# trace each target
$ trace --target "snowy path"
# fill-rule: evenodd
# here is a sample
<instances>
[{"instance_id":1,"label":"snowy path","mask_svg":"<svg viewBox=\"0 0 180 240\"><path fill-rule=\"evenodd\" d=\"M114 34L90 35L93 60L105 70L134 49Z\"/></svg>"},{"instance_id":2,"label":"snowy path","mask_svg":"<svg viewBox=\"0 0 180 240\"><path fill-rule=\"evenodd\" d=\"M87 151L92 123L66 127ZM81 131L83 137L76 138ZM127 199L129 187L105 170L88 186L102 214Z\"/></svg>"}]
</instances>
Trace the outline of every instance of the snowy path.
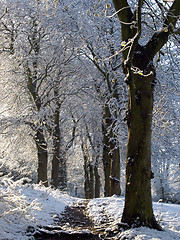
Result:
<instances>
[{"instance_id":1,"label":"snowy path","mask_svg":"<svg viewBox=\"0 0 180 240\"><path fill-rule=\"evenodd\" d=\"M34 235L36 239L40 240L41 239L45 240L43 239L70 240L77 240L75 239L82 240L101 240L95 232L94 225L91 219L87 216L86 212L87 200L82 200L81 203L76 204L72 206L67 206L64 211L65 212L61 213L61 217L57 216L56 218L53 227L52 225L47 227L39 228L38 230L39 232Z\"/></svg>"}]
</instances>

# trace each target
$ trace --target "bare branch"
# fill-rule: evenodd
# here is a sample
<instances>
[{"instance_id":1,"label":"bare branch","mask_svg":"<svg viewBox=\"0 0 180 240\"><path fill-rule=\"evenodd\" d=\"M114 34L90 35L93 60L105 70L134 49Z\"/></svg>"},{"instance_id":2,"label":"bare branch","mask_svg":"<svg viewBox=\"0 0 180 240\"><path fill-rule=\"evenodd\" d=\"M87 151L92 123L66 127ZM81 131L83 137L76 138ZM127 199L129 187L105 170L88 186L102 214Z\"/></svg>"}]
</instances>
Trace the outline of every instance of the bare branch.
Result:
<instances>
[{"instance_id":1,"label":"bare branch","mask_svg":"<svg viewBox=\"0 0 180 240\"><path fill-rule=\"evenodd\" d=\"M160 49L165 45L168 40L169 35L173 32L177 21L178 21L180 13L180 2L179 0L175 0L172 5L167 14L162 28L160 31L155 32L151 39L147 44L146 47L148 51L151 56L152 59Z\"/></svg>"},{"instance_id":2,"label":"bare branch","mask_svg":"<svg viewBox=\"0 0 180 240\"><path fill-rule=\"evenodd\" d=\"M3 18L8 11L7 7L4 12L0 18L1 20Z\"/></svg>"}]
</instances>

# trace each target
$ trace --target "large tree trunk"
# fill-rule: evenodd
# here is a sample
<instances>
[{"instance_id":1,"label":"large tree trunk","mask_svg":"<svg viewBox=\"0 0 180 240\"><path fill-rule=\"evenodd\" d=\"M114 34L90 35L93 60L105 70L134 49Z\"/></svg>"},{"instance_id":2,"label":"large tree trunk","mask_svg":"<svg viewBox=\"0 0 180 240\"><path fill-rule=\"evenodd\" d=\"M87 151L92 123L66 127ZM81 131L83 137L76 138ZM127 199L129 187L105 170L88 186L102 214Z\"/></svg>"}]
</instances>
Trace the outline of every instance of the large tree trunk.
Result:
<instances>
[{"instance_id":1,"label":"large tree trunk","mask_svg":"<svg viewBox=\"0 0 180 240\"><path fill-rule=\"evenodd\" d=\"M48 156L47 149L47 144L45 140L44 134L42 129L38 129L35 136L35 140L38 152L38 171L37 169L38 175L38 183L41 182L42 182L44 186L48 186L47 171Z\"/></svg>"},{"instance_id":2,"label":"large tree trunk","mask_svg":"<svg viewBox=\"0 0 180 240\"><path fill-rule=\"evenodd\" d=\"M147 77L142 76L139 74L135 74L131 80L130 78L129 89L129 108L127 113L128 133L127 157L126 162L126 185L125 206L122 218L122 221L127 223L131 226L135 224L137 226L143 225L153 227L156 223L154 217L152 208L151 187L151 124L152 120L153 100L153 94L154 76L155 75L151 74Z\"/></svg>"}]
</instances>

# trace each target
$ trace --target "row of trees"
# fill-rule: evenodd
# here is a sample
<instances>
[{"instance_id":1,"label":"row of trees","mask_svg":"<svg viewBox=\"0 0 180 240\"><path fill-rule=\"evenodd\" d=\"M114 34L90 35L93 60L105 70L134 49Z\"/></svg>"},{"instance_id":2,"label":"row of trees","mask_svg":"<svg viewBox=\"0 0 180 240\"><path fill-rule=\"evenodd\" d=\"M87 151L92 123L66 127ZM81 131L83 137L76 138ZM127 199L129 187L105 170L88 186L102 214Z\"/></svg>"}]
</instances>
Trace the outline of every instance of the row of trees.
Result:
<instances>
[{"instance_id":1,"label":"row of trees","mask_svg":"<svg viewBox=\"0 0 180 240\"><path fill-rule=\"evenodd\" d=\"M170 4L156 0L153 7L149 1L114 1L115 11L110 1L99 2L63 1L38 1L34 0L26 2L7 0L7 6L0 6L4 11L1 16L1 43L0 47L2 64L1 69L3 73L1 77L1 86L7 90L2 96L1 133L15 137L17 131L24 130L24 137L33 139L37 154L37 181L43 183L46 187L50 184L56 188L67 189L67 160L75 158L71 154L75 155L75 148L78 148L78 158L82 159L84 171L84 189L86 198L100 197L102 183L104 185L104 196L121 195L120 178L120 157L124 154L121 150L126 138L126 129L124 121L126 119L128 130L128 138L126 164L126 195L125 206L122 221L132 225L136 222L136 226L143 225L159 228L153 215L150 183L153 176L151 169L151 128L153 117L153 94L158 72L157 64L166 66L170 62L167 56L164 56L162 47L167 43L168 50L174 51L177 40L176 33L176 24L179 13L179 4L177 0ZM159 111L160 104L164 102L162 95L158 93L154 123L157 127L167 123L164 118L160 119L163 111ZM173 65L174 76L170 74L173 82L176 78L175 74L178 66ZM176 125L176 112L174 118L170 124ZM168 44L167 42L170 35L174 36ZM168 161L166 173L171 168ZM52 174L48 177L48 168ZM160 134L155 132L156 139ZM164 142L158 144L163 147ZM173 41L173 47L169 45ZM166 81L166 76L162 82ZM156 149L157 145L152 149Z\"/></svg>"},{"instance_id":2,"label":"row of trees","mask_svg":"<svg viewBox=\"0 0 180 240\"><path fill-rule=\"evenodd\" d=\"M99 38L95 42L89 31L87 35L85 31L80 29L80 24L76 18L75 15L71 16L71 11L61 6L49 6L44 14L44 3L36 3L23 6L24 11L22 13L22 6L18 1L10 6L1 21L2 29L2 56L7 57L13 61L13 65L10 69L11 73L10 77L20 76L15 85L14 97L9 100L14 102L18 95L22 95L18 99L20 107L18 115L12 113L10 117L2 118L2 130L12 127L26 125L35 142L37 148L38 166L38 182L42 181L47 187L48 183L47 171L48 165L48 156L52 161L51 180L51 184L62 189L66 188L66 153L73 144L73 140L78 137L80 142L84 161L85 175L86 197L99 196L100 190L98 166L101 157L102 158L105 178L105 196L116 194L120 195L120 169L119 146L117 135L113 130L121 110L124 110L124 96L125 90L123 85L119 90L118 85L120 72L118 70L120 63L120 56L116 56L111 60L107 61L102 64L102 60L115 52L115 46L112 45L113 38L118 38L116 22L105 18L102 11L100 14L104 19L105 29L99 29L99 26L95 24L91 27L94 32L99 34ZM96 119L90 116L90 106L86 111L88 99L93 105L92 107L97 113ZM76 101L82 106L78 113L73 109L78 107L71 101ZM65 19L71 17L74 22L71 27L70 21L64 25ZM94 18L94 14L87 13L89 23ZM66 141L62 135L69 127L69 136L66 132ZM100 135L94 136L96 130ZM69 112L66 117L64 111ZM119 92L122 97L120 101L119 97ZM53 25L57 20L59 24ZM6 61L8 68L10 65ZM19 68L15 70L15 65ZM9 84L5 80L4 84ZM62 21L58 21L63 17ZM81 100L84 96L85 100ZM86 69L85 73L82 72Z\"/></svg>"}]
</instances>

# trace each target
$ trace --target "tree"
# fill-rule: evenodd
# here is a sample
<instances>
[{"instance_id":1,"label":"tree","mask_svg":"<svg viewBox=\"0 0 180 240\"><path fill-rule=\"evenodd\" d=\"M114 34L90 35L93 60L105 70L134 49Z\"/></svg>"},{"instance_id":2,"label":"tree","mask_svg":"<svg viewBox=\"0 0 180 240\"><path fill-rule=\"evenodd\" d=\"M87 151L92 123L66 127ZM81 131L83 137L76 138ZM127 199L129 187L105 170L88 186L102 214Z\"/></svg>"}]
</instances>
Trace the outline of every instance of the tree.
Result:
<instances>
[{"instance_id":1,"label":"tree","mask_svg":"<svg viewBox=\"0 0 180 240\"><path fill-rule=\"evenodd\" d=\"M26 62L25 63L25 73L27 80L27 87L36 107L38 112L40 112L42 107L42 100L38 91L39 88L41 84L38 87L38 57L40 49L40 41L41 35L39 31L38 30L38 25L37 20L36 18L32 18L32 29L30 35L28 35L28 39L31 47L30 52L34 53L32 57L32 63ZM45 186L48 186L47 171L48 157L47 144L44 133L43 126L43 122L41 122L39 127L34 127L35 133L35 134L34 138L36 143L38 155L38 182L42 181ZM32 123L29 124L32 126Z\"/></svg>"},{"instance_id":2,"label":"tree","mask_svg":"<svg viewBox=\"0 0 180 240\"><path fill-rule=\"evenodd\" d=\"M104 173L104 196L111 196L114 194L119 195L121 194L120 181L120 147L119 135L123 134L114 130L117 125L117 116L122 116L122 111L124 108L124 94L123 87L125 90L125 85L123 81L122 74L119 70L119 66L121 65L121 56L115 54L121 45L116 41L119 38L117 22L112 19L108 19L104 14L104 5L101 4L97 9L92 9L87 11L86 25L85 30L83 29L81 38L82 38L83 45L79 51L80 56L86 57L86 59L92 63L89 67L86 66L86 70L90 72L94 87L95 93L102 105L101 123L102 141L101 145L103 154L102 153L102 158ZM93 77L93 67L98 72ZM108 61L104 61L109 55L113 56ZM92 18L94 23L90 25L89 23L92 22ZM90 27L87 29L87 24Z\"/></svg>"},{"instance_id":3,"label":"tree","mask_svg":"<svg viewBox=\"0 0 180 240\"><path fill-rule=\"evenodd\" d=\"M160 229L153 214L151 191L151 179L152 175L151 168L151 133L153 102L153 92L155 84L155 69L153 63L153 59L155 56L167 42L169 36L175 32L176 23L180 12L180 2L176 0L171 4L165 7L165 4L159 1L156 1L156 6L162 15L162 23L159 27L155 22L156 16L154 12L150 12L151 8L149 3L141 0L137 1L132 1L136 7L135 12L127 0L113 0L114 6L120 22L121 24L121 32L123 63L123 69L126 76L125 80L128 86L129 94L129 104L127 112L128 139L126 165L126 182L125 205L121 221L126 223L130 226L148 226L148 227ZM140 44L140 38L143 30L143 26L153 27L154 31L147 41L143 44ZM149 21L144 21L143 16L149 17ZM151 21L150 16L152 16L153 22ZM146 11L147 14L144 12L146 6Z\"/></svg>"},{"instance_id":4,"label":"tree","mask_svg":"<svg viewBox=\"0 0 180 240\"><path fill-rule=\"evenodd\" d=\"M27 114L21 106L23 117L19 114L16 118L16 123L20 121L22 125L24 124L32 129L31 134L35 142L37 148L38 164L38 182L42 181L47 187L48 183L47 181L48 159L52 155L52 182L53 186L58 187L59 181L59 167L63 161L60 181L65 183L65 168L63 152L60 150L62 139L60 128L60 111L61 103L65 97L65 92L61 98L60 89L65 78L69 77L69 71L64 69L68 64L72 54L63 33L56 31L55 27L60 28L57 24L53 29L49 30L49 20L43 13L43 8L38 12L37 7L41 8L38 2L36 6L30 3L25 6L23 3L22 5L17 1L12 4L8 0L8 13L6 17L6 10L2 16L1 24L2 40L2 51L9 53L8 58L13 57L19 65L19 69L13 72L17 74L21 71L21 78L17 78L21 89L15 93L16 97L19 95L21 99L21 103L31 110L31 112ZM16 127L14 123L14 128Z\"/></svg>"}]
</instances>

